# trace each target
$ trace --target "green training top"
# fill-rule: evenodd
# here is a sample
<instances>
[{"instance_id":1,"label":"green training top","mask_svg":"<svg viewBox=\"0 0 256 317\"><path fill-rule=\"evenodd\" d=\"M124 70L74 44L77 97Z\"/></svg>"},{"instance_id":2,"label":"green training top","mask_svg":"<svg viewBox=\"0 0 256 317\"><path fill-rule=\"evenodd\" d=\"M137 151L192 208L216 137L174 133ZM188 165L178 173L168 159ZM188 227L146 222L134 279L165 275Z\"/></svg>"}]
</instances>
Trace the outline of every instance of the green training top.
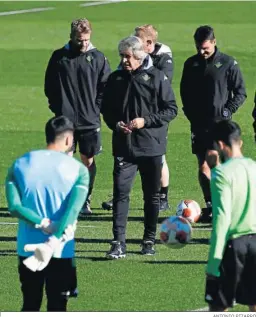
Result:
<instances>
[{"instance_id":1,"label":"green training top","mask_svg":"<svg viewBox=\"0 0 256 317\"><path fill-rule=\"evenodd\" d=\"M242 158L233 158L213 169L211 176L211 186L213 222L213 228L211 238L211 242L207 267L207 273L216 276L220 275L219 269L220 263L223 257L224 251L228 240L237 238L244 235L256 233L256 162L249 158L240 157Z\"/></svg>"}]
</instances>

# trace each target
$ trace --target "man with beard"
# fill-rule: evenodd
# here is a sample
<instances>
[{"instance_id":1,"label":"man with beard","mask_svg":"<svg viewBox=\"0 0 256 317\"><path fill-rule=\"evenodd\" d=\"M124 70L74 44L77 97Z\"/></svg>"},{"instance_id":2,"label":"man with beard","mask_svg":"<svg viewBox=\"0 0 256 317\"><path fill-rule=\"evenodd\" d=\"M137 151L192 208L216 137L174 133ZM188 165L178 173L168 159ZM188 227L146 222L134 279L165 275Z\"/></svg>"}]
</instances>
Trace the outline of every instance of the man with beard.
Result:
<instances>
[{"instance_id":1,"label":"man with beard","mask_svg":"<svg viewBox=\"0 0 256 317\"><path fill-rule=\"evenodd\" d=\"M206 221L210 221L211 209L210 180L210 169L206 159L207 152L212 149L211 140L211 126L217 120L230 119L232 116L244 102L246 98L245 84L237 61L232 57L220 52L216 46L216 40L213 28L207 25L198 27L194 35L195 45L198 53L185 61L180 87L180 92L183 105L183 111L190 123L192 147L192 153L197 156L198 166L198 179L203 192L206 208L202 218Z\"/></svg>"},{"instance_id":2,"label":"man with beard","mask_svg":"<svg viewBox=\"0 0 256 317\"><path fill-rule=\"evenodd\" d=\"M45 94L48 99L50 109L56 116L65 115L75 124L74 143L71 154L76 150L76 145L78 142L81 160L88 167L90 174L90 185L87 199L81 211L81 214L91 214L90 200L96 175L96 165L94 157L102 151L100 129L101 127L100 112L103 90L110 71L109 64L104 55L92 45L90 40L92 31L91 23L86 18L74 20L71 24L71 29L70 40L64 47L53 52L47 67L45 78Z\"/></svg>"},{"instance_id":3,"label":"man with beard","mask_svg":"<svg viewBox=\"0 0 256 317\"><path fill-rule=\"evenodd\" d=\"M220 163L211 172L211 189L213 221L213 225L207 270L205 300L208 302L210 311L224 311L233 306L234 301L239 304L248 305L251 311L256 311L256 275L255 271L256 259L256 197L255 193L256 187L256 162L249 158L244 157L241 151L242 142L241 137L241 130L237 123L225 120L214 124L212 130L212 135L213 145L219 155Z\"/></svg>"},{"instance_id":4,"label":"man with beard","mask_svg":"<svg viewBox=\"0 0 256 317\"><path fill-rule=\"evenodd\" d=\"M15 160L8 172L6 183L6 197L11 215L19 219L17 240L18 268L23 298L22 311L39 311L42 302L44 286L46 290L47 300L47 311L66 311L68 298L77 295L76 287L77 287L76 269L74 260L75 246L74 237L75 225L80 210L83 205L88 192L89 180L89 173L87 168L77 160L66 154L73 145L73 124L67 117L61 116L49 120L46 125L45 130L47 146L46 150L37 150L29 152Z\"/></svg>"}]
</instances>

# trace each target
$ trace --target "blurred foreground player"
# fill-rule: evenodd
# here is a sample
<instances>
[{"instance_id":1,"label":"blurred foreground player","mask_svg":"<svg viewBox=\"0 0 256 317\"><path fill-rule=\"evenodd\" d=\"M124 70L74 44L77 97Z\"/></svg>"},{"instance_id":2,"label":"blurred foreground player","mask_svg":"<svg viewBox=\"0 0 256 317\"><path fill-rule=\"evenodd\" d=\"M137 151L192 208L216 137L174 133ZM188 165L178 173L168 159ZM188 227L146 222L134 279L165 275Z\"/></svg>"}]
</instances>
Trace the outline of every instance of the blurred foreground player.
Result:
<instances>
[{"instance_id":1,"label":"blurred foreground player","mask_svg":"<svg viewBox=\"0 0 256 317\"><path fill-rule=\"evenodd\" d=\"M47 149L32 151L16 159L9 170L6 181L6 196L10 213L19 219L17 242L17 249L19 262L18 268L23 298L23 304L22 311L39 311L42 302L44 285L46 290L47 302L47 311L66 311L68 298L76 295L77 280L74 259L75 246L74 239L75 224L88 192L89 182L89 173L87 168L75 159L65 153L73 146L73 123L63 116L48 120L45 130L46 135Z\"/></svg>"}]
</instances>

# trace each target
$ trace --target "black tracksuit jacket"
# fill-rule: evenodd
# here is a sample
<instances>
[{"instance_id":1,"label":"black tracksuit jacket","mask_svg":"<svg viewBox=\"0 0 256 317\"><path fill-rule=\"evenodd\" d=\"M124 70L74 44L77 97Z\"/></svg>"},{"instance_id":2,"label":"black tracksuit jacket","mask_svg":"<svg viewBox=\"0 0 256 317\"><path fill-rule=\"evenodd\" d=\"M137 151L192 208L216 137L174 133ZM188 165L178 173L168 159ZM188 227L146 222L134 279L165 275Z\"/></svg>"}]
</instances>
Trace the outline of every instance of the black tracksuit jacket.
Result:
<instances>
[{"instance_id":1,"label":"black tracksuit jacket","mask_svg":"<svg viewBox=\"0 0 256 317\"><path fill-rule=\"evenodd\" d=\"M173 73L174 67L172 54L171 49L166 45L158 42L155 44L155 48L154 50L150 55L153 61L153 64L157 69L162 70L169 79L171 83L173 78Z\"/></svg>"},{"instance_id":2,"label":"black tracksuit jacket","mask_svg":"<svg viewBox=\"0 0 256 317\"><path fill-rule=\"evenodd\" d=\"M235 59L232 57L222 53L216 48L214 55L206 60L196 54L185 61L180 87L180 93L183 104L183 109L184 113L190 122L192 131L198 131L208 129L215 120L222 119L229 119L243 103L247 97L246 94L244 81L239 67Z\"/></svg>"},{"instance_id":3,"label":"black tracksuit jacket","mask_svg":"<svg viewBox=\"0 0 256 317\"><path fill-rule=\"evenodd\" d=\"M48 64L45 75L45 94L48 98L50 110L57 116L64 115L70 119L75 125L76 129L91 130L100 127L100 111L102 98L105 84L110 73L110 67L108 62L103 54L91 45L90 49L84 53L79 52L73 49L71 42L64 46L64 47L53 52Z\"/></svg>"},{"instance_id":4,"label":"black tracksuit jacket","mask_svg":"<svg viewBox=\"0 0 256 317\"><path fill-rule=\"evenodd\" d=\"M109 78L106 85L102 105L102 111L104 120L109 128L113 130L112 141L113 155L119 157L150 157L163 155L166 151L167 135L168 123L177 116L177 107L174 95L167 77L163 72L153 67L151 58L148 56L144 61L143 65L136 70L132 72L120 69L112 73ZM145 128L135 130L130 134L125 134L117 129L117 123L121 121L127 123L136 118L145 118Z\"/></svg>"}]
</instances>

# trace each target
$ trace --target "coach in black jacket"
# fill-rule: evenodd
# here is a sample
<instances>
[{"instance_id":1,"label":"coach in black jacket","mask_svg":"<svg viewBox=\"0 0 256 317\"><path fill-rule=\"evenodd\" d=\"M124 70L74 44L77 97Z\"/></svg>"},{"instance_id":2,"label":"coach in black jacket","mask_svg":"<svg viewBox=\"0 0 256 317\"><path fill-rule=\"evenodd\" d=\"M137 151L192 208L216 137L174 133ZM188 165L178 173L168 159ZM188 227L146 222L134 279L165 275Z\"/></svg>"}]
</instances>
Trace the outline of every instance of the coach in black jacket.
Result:
<instances>
[{"instance_id":1,"label":"coach in black jacket","mask_svg":"<svg viewBox=\"0 0 256 317\"><path fill-rule=\"evenodd\" d=\"M211 213L210 181L210 169L206 161L206 153L213 147L211 143L210 132L211 126L213 122L219 119L230 119L246 99L246 94L245 87L241 72L237 62L234 58L220 52L217 48L213 29L209 26L201 26L195 31L194 38L198 54L189 58L185 61L180 87L180 92L183 105L183 110L190 123L191 127L192 153L197 155L199 170L199 181L203 192L206 205L209 208L206 217Z\"/></svg>"},{"instance_id":2,"label":"coach in black jacket","mask_svg":"<svg viewBox=\"0 0 256 317\"><path fill-rule=\"evenodd\" d=\"M90 172L90 185L88 197L85 205L81 213L87 214L91 214L90 202L90 198L96 173L96 166L94 158L101 150L100 125L100 111L104 86L110 72L109 64L104 55L91 44L90 39L92 30L90 22L86 19L80 19L72 21L71 28L70 41L64 47L53 52L47 67L45 77L45 94L48 99L50 109L56 116L65 115L75 124L74 145L73 151L75 151L78 142L82 162L87 166Z\"/></svg>"},{"instance_id":3,"label":"coach in black jacket","mask_svg":"<svg viewBox=\"0 0 256 317\"><path fill-rule=\"evenodd\" d=\"M121 58L121 68L111 74L107 82L102 105L103 118L108 126L113 132L112 140L114 161L114 173L113 226L114 239L111 249L107 254L107 258L114 259L124 257L126 253L125 240L125 233L129 204L129 196L133 180L138 169L141 175L144 198L144 223L145 227L142 246L142 254L155 254L154 247L159 207L159 198L162 158L166 151L167 130L169 122L177 116L177 108L173 92L168 79L164 73L155 68L149 55L144 52L142 43L139 38L133 36L123 39L119 44L119 51Z\"/></svg>"},{"instance_id":4,"label":"coach in black jacket","mask_svg":"<svg viewBox=\"0 0 256 317\"><path fill-rule=\"evenodd\" d=\"M153 66L162 71L168 78L171 84L173 76L173 62L172 53L171 49L167 45L157 42L158 32L154 26L150 24L140 26L136 27L134 31L134 35L138 37L142 40L144 51L149 54L153 62ZM169 209L168 197L169 181L169 170L166 159L164 156L161 178L160 203L160 211L164 211ZM113 209L113 197L108 201L104 201L101 208L109 210Z\"/></svg>"}]
</instances>

